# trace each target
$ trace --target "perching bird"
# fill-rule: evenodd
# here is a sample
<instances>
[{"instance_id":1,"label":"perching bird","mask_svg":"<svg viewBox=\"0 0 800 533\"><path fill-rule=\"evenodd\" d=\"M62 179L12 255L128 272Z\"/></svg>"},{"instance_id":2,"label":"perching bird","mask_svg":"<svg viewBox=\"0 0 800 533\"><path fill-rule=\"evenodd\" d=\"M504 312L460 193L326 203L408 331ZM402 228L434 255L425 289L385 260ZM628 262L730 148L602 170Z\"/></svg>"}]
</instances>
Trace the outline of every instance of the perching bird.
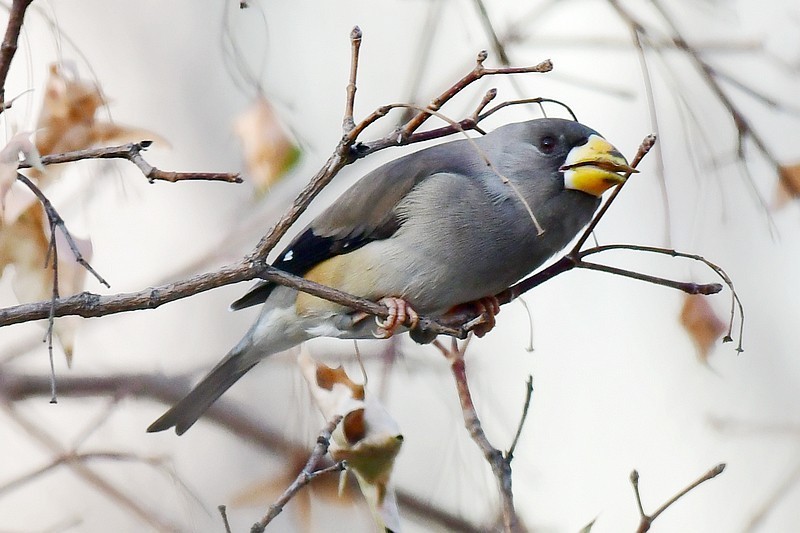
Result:
<instances>
[{"instance_id":1,"label":"perching bird","mask_svg":"<svg viewBox=\"0 0 800 533\"><path fill-rule=\"evenodd\" d=\"M595 131L575 121L547 118L505 125L477 139L461 139L424 149L390 162L367 174L305 228L278 257L273 266L342 291L386 304L394 314L382 322L323 299L269 282L261 282L231 306L234 310L264 303L258 319L228 355L184 398L150 426L149 433L175 427L177 435L186 432L219 396L265 357L316 337L365 338L390 335L411 316L439 317L458 305L476 302L491 315L497 311L491 298L528 274L569 243L588 222L599 205L602 193L634 171L622 155Z\"/></svg>"}]
</instances>

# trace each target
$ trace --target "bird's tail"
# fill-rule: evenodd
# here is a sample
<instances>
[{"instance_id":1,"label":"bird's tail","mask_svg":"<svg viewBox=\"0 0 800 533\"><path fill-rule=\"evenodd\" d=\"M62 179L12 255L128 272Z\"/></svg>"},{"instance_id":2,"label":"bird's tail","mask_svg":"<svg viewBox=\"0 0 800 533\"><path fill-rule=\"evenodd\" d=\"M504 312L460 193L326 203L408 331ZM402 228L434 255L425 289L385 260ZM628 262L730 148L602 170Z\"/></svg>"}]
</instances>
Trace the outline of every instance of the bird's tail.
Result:
<instances>
[{"instance_id":1,"label":"bird's tail","mask_svg":"<svg viewBox=\"0 0 800 533\"><path fill-rule=\"evenodd\" d=\"M258 359L247 361L241 349L242 342L221 361L181 400L148 427L146 432L158 432L174 427L177 434L181 435L193 425L217 399L252 368L258 363Z\"/></svg>"},{"instance_id":2,"label":"bird's tail","mask_svg":"<svg viewBox=\"0 0 800 533\"><path fill-rule=\"evenodd\" d=\"M278 287L269 294L269 301L265 304L260 316L241 340L184 398L148 427L147 432L158 432L174 427L178 436L187 431L219 397L262 359L269 355L286 350L309 339L324 334L313 329L326 321L326 317L300 317L296 314L295 303L297 292L293 289Z\"/></svg>"}]
</instances>

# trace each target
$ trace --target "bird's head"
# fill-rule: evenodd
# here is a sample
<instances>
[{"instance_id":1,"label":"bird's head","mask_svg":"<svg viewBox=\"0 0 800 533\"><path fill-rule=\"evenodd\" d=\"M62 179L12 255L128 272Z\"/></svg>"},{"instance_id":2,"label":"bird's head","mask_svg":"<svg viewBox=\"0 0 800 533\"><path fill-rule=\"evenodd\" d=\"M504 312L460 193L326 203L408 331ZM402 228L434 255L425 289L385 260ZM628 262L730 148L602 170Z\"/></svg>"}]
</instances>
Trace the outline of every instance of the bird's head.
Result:
<instances>
[{"instance_id":1,"label":"bird's head","mask_svg":"<svg viewBox=\"0 0 800 533\"><path fill-rule=\"evenodd\" d=\"M607 189L624 181L629 174L638 172L631 167L619 151L594 130L576 121L553 118L544 118L518 124L526 129L526 142L532 144L543 161L540 165L544 168L551 168L563 178L563 185L565 189L577 190L599 198Z\"/></svg>"},{"instance_id":2,"label":"bird's head","mask_svg":"<svg viewBox=\"0 0 800 533\"><path fill-rule=\"evenodd\" d=\"M563 172L565 189L578 190L597 197L601 196L607 189L625 181L630 174L639 172L629 165L626 159L615 147L594 131L584 127L588 133L574 142L559 170Z\"/></svg>"}]
</instances>

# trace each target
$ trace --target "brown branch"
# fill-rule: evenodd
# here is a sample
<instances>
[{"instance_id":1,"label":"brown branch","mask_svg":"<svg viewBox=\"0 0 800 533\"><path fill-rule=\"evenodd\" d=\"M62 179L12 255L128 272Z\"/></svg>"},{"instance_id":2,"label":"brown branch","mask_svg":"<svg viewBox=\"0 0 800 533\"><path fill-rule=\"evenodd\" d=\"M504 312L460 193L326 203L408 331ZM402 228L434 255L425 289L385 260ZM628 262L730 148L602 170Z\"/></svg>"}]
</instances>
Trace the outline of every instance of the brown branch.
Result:
<instances>
[{"instance_id":1,"label":"brown branch","mask_svg":"<svg viewBox=\"0 0 800 533\"><path fill-rule=\"evenodd\" d=\"M325 426L320 433L315 446L304 467L295 479L279 498L271 505L267 514L258 522L251 527L251 533L263 533L267 525L282 512L284 507L298 491L307 485L316 477L323 474L333 472L341 472L346 468L343 461L338 462L333 465L319 469L317 468L322 459L327 453L330 443L331 435L343 418L343 415L335 415Z\"/></svg>"},{"instance_id":2,"label":"brown branch","mask_svg":"<svg viewBox=\"0 0 800 533\"><path fill-rule=\"evenodd\" d=\"M484 67L483 63L488 56L487 51L482 51L477 56L475 68L429 104L427 109L431 111L437 111L447 102L462 90L469 85L485 76L492 75L504 75L520 73L531 73L536 72L541 73L550 72L553 67L551 60L547 60L533 66L525 67L507 67L492 69ZM406 123L399 131L401 136L406 137L412 134L430 117L430 113L422 111Z\"/></svg>"},{"instance_id":3,"label":"brown branch","mask_svg":"<svg viewBox=\"0 0 800 533\"><path fill-rule=\"evenodd\" d=\"M643 507L639 490L639 475L637 471L633 470L630 476L630 480L633 487L640 517L640 522L636 533L644 533L649 531L653 521L662 513L681 498L701 484L717 476L723 472L726 466L723 462L711 469L679 492L650 515L646 514Z\"/></svg>"},{"instance_id":4,"label":"brown branch","mask_svg":"<svg viewBox=\"0 0 800 533\"><path fill-rule=\"evenodd\" d=\"M87 149L42 156L40 161L44 165L51 165L90 159L125 159L135 164L151 184L158 180L171 182L195 180L220 181L231 183L242 183L242 178L236 173L184 172L167 171L161 170L151 165L142 157L141 152L151 147L152 141L143 141L136 143L130 143L118 146ZM21 163L19 168L30 168L29 164Z\"/></svg>"},{"instance_id":5,"label":"brown branch","mask_svg":"<svg viewBox=\"0 0 800 533\"><path fill-rule=\"evenodd\" d=\"M55 317L73 315L89 318L130 311L156 308L164 304L222 286L242 281L250 280L258 276L259 269L243 263L236 263L222 268L216 271L191 277L184 280L131 293L123 293L111 295L101 295L85 291L75 295L57 300L53 307ZM37 302L0 309L0 326L26 322L48 318L50 302Z\"/></svg>"},{"instance_id":6,"label":"brown branch","mask_svg":"<svg viewBox=\"0 0 800 533\"><path fill-rule=\"evenodd\" d=\"M26 11L32 0L13 0L10 11L5 34L0 49L0 113L6 109L5 94L5 86L12 60L17 50L17 45L23 22Z\"/></svg>"},{"instance_id":7,"label":"brown branch","mask_svg":"<svg viewBox=\"0 0 800 533\"><path fill-rule=\"evenodd\" d=\"M351 59L349 81L346 91L346 100L345 111L342 128L345 133L348 133L355 128L354 111L355 96L357 91L357 84L356 86L360 47L362 39L362 31L358 26L354 26L350 33L351 49Z\"/></svg>"},{"instance_id":8,"label":"brown branch","mask_svg":"<svg viewBox=\"0 0 800 533\"><path fill-rule=\"evenodd\" d=\"M459 347L457 342L454 338L449 349L438 341L433 341L435 345L449 361L454 379L462 411L465 426L472 439L480 449L493 472L500 496L504 532L517 532L522 530L514 505L510 462L511 456L506 457L490 443L484 432L469 390L464 357L468 342Z\"/></svg>"}]
</instances>

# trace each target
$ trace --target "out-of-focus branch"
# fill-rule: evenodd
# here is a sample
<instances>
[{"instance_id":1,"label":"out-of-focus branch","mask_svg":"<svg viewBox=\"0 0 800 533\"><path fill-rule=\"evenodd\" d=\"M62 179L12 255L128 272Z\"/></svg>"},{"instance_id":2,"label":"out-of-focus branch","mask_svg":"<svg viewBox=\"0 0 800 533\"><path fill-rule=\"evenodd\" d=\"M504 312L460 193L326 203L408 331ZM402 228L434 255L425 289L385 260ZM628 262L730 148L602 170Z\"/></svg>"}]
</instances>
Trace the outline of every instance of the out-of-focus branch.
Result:
<instances>
[{"instance_id":1,"label":"out-of-focus branch","mask_svg":"<svg viewBox=\"0 0 800 533\"><path fill-rule=\"evenodd\" d=\"M55 438L43 429L17 413L13 406L7 400L4 405L9 416L33 439L49 450L55 457L64 456L70 459L63 463L76 475L120 506L153 528L159 531L172 532L181 531L177 526L162 519L142 506L137 500L127 494L124 490L98 473L83 461L78 459L73 452L64 449Z\"/></svg>"},{"instance_id":2,"label":"out-of-focus branch","mask_svg":"<svg viewBox=\"0 0 800 533\"><path fill-rule=\"evenodd\" d=\"M67 376L59 378L59 397L99 398L104 396L117 397L130 396L145 400L154 400L167 405L172 405L184 397L190 387L190 380L185 377L167 377L148 374L110 375L77 377ZM223 397L213 404L204 416L204 420L212 421L243 441L284 457L294 457L308 450L308 445L291 440L280 428L270 426L252 416L252 410L241 409L237 403ZM404 510L445 530L478 533L487 529L480 525L471 523L434 505L430 500L420 498L414 494L398 489L397 494L398 502ZM50 383L48 379L38 375L20 374L5 370L0 373L0 399L8 403L15 403L34 397L45 397L50 394Z\"/></svg>"}]
</instances>

